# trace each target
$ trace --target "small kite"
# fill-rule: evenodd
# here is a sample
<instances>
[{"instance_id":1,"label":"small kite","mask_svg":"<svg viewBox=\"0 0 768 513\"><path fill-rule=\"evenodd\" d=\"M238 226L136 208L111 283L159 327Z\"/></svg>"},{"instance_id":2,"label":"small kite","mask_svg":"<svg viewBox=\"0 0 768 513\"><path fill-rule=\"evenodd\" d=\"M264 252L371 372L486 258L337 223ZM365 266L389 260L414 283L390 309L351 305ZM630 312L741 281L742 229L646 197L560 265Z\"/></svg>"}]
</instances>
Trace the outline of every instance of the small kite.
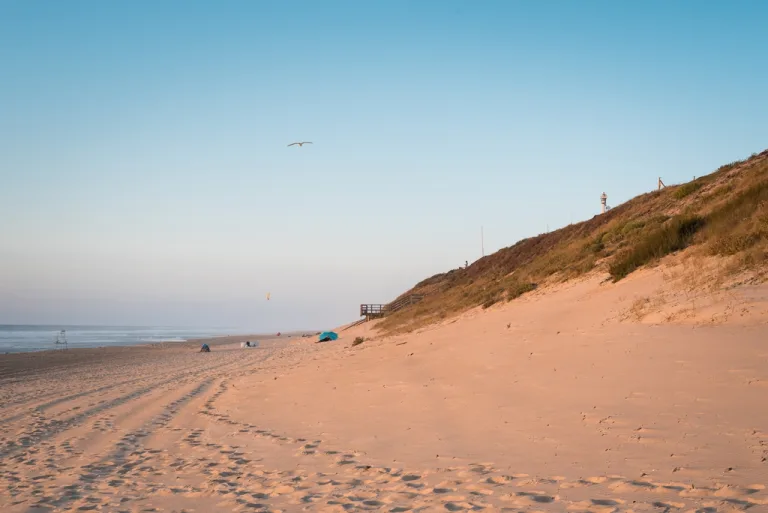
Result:
<instances>
[{"instance_id":1,"label":"small kite","mask_svg":"<svg viewBox=\"0 0 768 513\"><path fill-rule=\"evenodd\" d=\"M270 300L270 295L272 295L268 292L266 295L266 299L269 300Z\"/></svg>"},{"instance_id":2,"label":"small kite","mask_svg":"<svg viewBox=\"0 0 768 513\"><path fill-rule=\"evenodd\" d=\"M304 145L305 144L313 144L312 142L308 141L304 141L300 142L295 142L287 145L288 147L296 145L300 146L300 147Z\"/></svg>"}]
</instances>

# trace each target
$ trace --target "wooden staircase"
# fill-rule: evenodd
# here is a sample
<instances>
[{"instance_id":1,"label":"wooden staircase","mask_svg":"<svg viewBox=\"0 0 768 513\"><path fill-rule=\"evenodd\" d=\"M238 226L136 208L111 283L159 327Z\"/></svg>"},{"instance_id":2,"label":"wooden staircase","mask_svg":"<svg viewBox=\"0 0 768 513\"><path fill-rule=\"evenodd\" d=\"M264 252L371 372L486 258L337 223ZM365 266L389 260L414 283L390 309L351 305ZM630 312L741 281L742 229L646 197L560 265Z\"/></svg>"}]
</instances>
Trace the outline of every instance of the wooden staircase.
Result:
<instances>
[{"instance_id":1,"label":"wooden staircase","mask_svg":"<svg viewBox=\"0 0 768 513\"><path fill-rule=\"evenodd\" d=\"M353 325L355 325L376 318L380 318L395 312L413 304L417 303L423 299L425 295L417 294L409 294L411 295L404 296L388 304L360 304L360 316L365 318Z\"/></svg>"},{"instance_id":2,"label":"wooden staircase","mask_svg":"<svg viewBox=\"0 0 768 513\"><path fill-rule=\"evenodd\" d=\"M367 318L363 318L359 320L345 327L344 327L342 331L345 331L352 328L357 326L363 323L368 321L368 319Z\"/></svg>"}]
</instances>

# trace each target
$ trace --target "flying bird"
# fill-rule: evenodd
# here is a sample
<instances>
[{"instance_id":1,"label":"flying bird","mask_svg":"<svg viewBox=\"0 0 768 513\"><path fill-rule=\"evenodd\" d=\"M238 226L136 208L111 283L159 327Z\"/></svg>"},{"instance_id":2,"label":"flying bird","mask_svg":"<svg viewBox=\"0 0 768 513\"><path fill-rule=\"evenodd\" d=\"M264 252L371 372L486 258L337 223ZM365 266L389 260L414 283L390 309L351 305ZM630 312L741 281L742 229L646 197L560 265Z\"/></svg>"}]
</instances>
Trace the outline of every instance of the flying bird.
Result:
<instances>
[{"instance_id":1,"label":"flying bird","mask_svg":"<svg viewBox=\"0 0 768 513\"><path fill-rule=\"evenodd\" d=\"M306 141L302 142L295 142L287 145L288 147L296 145L302 146L305 144L312 144L312 142Z\"/></svg>"}]
</instances>

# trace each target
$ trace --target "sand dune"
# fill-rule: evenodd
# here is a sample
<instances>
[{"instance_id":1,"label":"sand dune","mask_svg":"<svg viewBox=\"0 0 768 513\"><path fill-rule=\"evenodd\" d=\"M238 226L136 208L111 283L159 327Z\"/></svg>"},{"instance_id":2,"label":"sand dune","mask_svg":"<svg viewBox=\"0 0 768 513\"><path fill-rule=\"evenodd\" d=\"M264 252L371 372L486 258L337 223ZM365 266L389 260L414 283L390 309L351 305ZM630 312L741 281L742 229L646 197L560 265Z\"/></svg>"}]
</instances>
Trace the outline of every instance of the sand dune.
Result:
<instances>
[{"instance_id":1,"label":"sand dune","mask_svg":"<svg viewBox=\"0 0 768 513\"><path fill-rule=\"evenodd\" d=\"M662 315L680 310L692 295L675 294L663 269L655 269L613 285L598 276L537 293L508 304L475 311L408 335L381 339L369 323L343 332L338 342L316 344L306 339L266 341L258 349L239 349L239 340L222 341L210 354L199 354L192 346L139 347L114 351L69 351L70 355L6 356L0 362L0 505L3 512L64 511L560 511L662 511L703 512L768 510L768 409L768 358L765 287L740 287L719 298L711 296L706 308L686 315ZM355 348L350 343L357 335L371 338Z\"/></svg>"}]
</instances>

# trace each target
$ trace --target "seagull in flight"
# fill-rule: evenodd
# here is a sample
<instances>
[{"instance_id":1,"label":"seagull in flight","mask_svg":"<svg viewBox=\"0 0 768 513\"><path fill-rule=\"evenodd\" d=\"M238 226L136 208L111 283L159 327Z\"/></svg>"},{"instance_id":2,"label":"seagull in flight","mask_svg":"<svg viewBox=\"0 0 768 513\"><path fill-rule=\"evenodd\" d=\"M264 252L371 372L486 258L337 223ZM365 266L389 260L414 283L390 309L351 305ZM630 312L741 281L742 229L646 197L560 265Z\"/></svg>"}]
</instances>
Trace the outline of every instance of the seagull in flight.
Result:
<instances>
[{"instance_id":1,"label":"seagull in flight","mask_svg":"<svg viewBox=\"0 0 768 513\"><path fill-rule=\"evenodd\" d=\"M305 141L301 142L295 142L287 145L288 147L296 145L302 146L305 144L312 144L312 142L308 141Z\"/></svg>"}]
</instances>

